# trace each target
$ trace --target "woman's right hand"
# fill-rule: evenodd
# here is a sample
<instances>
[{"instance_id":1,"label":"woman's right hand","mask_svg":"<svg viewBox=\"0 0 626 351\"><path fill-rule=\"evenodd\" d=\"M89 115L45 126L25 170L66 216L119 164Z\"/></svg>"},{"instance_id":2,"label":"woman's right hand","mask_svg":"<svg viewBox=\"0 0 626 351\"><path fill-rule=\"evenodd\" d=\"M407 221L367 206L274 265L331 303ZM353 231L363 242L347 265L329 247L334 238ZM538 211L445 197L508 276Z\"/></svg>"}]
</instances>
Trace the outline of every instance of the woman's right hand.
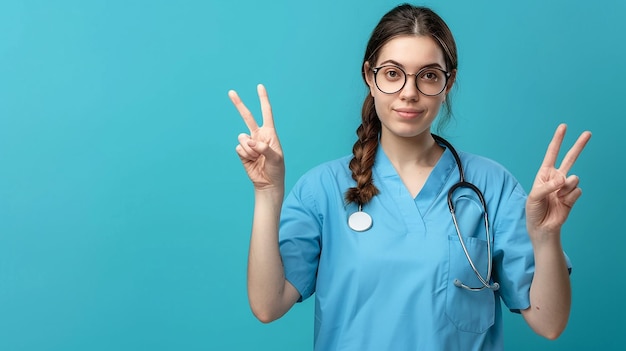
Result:
<instances>
[{"instance_id":1,"label":"woman's right hand","mask_svg":"<svg viewBox=\"0 0 626 351\"><path fill-rule=\"evenodd\" d=\"M300 296L298 290L286 280L278 242L278 235L284 188L285 169L282 149L275 128L271 108L266 90L262 84L257 87L263 118L263 124L260 128L251 113L241 100L235 91L229 91L228 95L242 117L251 134L240 134L236 150L255 189L254 213L248 260L248 295L251 308L255 316L263 322L267 323L281 317L296 303Z\"/></svg>"},{"instance_id":2,"label":"woman's right hand","mask_svg":"<svg viewBox=\"0 0 626 351\"><path fill-rule=\"evenodd\" d=\"M244 104L236 92L232 90L228 92L228 96L239 112L243 119L249 130L250 134L243 133L238 136L239 144L235 149L240 158L246 171L256 190L264 190L278 187L281 191L284 184L285 170L283 153L274 125L271 107L266 89L263 85L259 84L257 89L260 102L263 120L263 124L260 128L252 114Z\"/></svg>"}]
</instances>

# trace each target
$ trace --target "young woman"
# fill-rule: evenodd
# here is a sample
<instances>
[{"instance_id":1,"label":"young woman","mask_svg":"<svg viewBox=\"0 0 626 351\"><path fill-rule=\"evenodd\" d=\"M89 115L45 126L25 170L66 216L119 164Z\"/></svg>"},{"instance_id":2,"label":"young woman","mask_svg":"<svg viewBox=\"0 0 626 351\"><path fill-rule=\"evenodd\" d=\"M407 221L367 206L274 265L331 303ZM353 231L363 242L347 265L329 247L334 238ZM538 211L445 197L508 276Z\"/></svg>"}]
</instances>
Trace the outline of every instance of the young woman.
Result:
<instances>
[{"instance_id":1,"label":"young woman","mask_svg":"<svg viewBox=\"0 0 626 351\"><path fill-rule=\"evenodd\" d=\"M566 126L558 126L528 197L513 176L497 163L482 157L457 151L430 130L443 105L443 118L448 118L450 106L448 94L455 81L458 60L455 42L446 23L430 9L403 4L393 9L383 17L371 35L362 64L362 74L370 92L364 102L353 155L320 165L303 176L284 199L284 160L265 87L258 87L264 121L261 128L235 92L228 93L251 133L240 135L236 150L255 188L255 205L248 266L248 294L253 313L263 322L271 322L286 313L294 304L315 294L315 350L501 350L503 339L500 299L513 311L519 311L537 333L551 339L558 337L567 324L570 308L569 264L561 246L560 229L581 192L577 176L567 174L592 134L584 131L556 169L555 164Z\"/></svg>"}]
</instances>

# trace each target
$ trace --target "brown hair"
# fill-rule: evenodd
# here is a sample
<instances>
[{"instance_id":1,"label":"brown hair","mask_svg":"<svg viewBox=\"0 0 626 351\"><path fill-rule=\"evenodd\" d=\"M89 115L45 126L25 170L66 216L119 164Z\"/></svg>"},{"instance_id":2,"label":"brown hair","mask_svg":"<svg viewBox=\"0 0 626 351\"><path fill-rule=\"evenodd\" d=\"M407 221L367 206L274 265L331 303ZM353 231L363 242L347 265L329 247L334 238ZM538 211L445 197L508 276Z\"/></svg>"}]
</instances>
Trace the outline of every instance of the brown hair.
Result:
<instances>
[{"instance_id":1,"label":"brown hair","mask_svg":"<svg viewBox=\"0 0 626 351\"><path fill-rule=\"evenodd\" d=\"M396 7L383 16L373 31L368 42L362 64L362 69L367 61L373 65L377 61L379 51L387 42L396 37L404 35L432 36L442 49L447 70L451 72L457 69L458 62L456 45L450 29L442 19L429 8L415 6L408 4L403 4ZM362 122L356 131L358 138L353 147L353 157L349 165L352 172L352 178L358 183L346 192L345 199L348 203L354 202L361 205L369 202L379 191L373 183L372 170L376 154L381 124L376 112L373 97L369 93L364 101L362 109ZM440 128L449 121L451 114L451 105L450 98L445 98L444 113L438 124ZM366 76L369 72L362 71L362 76L367 85Z\"/></svg>"}]
</instances>

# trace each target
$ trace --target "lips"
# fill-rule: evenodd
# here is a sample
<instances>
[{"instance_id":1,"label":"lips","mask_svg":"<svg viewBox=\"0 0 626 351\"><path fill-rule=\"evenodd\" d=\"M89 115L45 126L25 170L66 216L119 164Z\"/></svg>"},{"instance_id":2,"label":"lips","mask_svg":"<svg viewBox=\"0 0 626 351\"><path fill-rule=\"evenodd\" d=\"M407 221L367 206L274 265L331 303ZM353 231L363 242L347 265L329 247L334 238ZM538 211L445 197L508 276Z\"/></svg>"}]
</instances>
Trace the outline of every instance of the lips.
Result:
<instances>
[{"instance_id":1,"label":"lips","mask_svg":"<svg viewBox=\"0 0 626 351\"><path fill-rule=\"evenodd\" d=\"M409 108L397 108L393 110L400 116L400 117L409 119L410 118L415 118L420 116L423 112L423 111L415 109Z\"/></svg>"}]
</instances>

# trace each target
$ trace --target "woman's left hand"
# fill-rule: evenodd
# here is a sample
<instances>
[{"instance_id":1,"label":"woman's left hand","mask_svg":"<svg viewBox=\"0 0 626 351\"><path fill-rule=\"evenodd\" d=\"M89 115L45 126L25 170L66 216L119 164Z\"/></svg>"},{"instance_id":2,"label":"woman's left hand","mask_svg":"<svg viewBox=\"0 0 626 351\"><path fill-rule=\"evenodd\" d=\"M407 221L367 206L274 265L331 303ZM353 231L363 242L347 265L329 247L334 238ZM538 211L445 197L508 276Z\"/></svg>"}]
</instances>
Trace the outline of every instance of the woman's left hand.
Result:
<instances>
[{"instance_id":1,"label":"woman's left hand","mask_svg":"<svg viewBox=\"0 0 626 351\"><path fill-rule=\"evenodd\" d=\"M591 137L591 133L586 131L581 134L571 149L567 152L558 170L555 165L566 130L566 124L561 124L557 128L552 140L549 145L542 164L537 174L532 188L528 196L526 204L527 228L532 238L540 238L546 235L559 234L561 227L566 220L574 204L583 192L579 187L579 178L575 175L567 175L571 168Z\"/></svg>"}]
</instances>

